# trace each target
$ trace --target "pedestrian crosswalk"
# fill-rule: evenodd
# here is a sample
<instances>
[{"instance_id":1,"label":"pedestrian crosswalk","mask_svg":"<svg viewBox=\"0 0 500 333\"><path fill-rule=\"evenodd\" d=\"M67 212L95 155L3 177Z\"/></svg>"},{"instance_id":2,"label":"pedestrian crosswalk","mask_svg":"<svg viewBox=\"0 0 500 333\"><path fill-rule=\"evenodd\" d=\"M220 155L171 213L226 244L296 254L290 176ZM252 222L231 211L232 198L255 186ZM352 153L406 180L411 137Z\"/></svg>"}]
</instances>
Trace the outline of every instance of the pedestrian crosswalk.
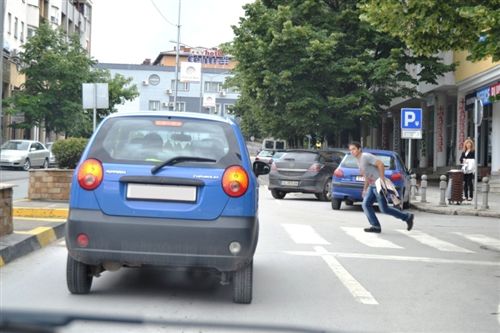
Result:
<instances>
[{"instance_id":1,"label":"pedestrian crosswalk","mask_svg":"<svg viewBox=\"0 0 500 333\"><path fill-rule=\"evenodd\" d=\"M360 244L369 248L398 249L405 249L408 245L408 240L412 241L429 249L437 250L442 253L456 253L469 254L476 253L482 249L487 249L496 251L500 251L500 239L485 235L474 233L455 232L441 233L442 237L446 236L446 240L437 237L422 231L416 230L408 231L401 229L396 229L395 232L406 237L405 238L391 236L393 235L366 233L359 227L340 227L343 233ZM328 238L323 236L316 230L312 226L304 224L282 224L282 226L291 239L297 244L322 245L330 245ZM454 243L450 242L449 237L456 239Z\"/></svg>"}]
</instances>

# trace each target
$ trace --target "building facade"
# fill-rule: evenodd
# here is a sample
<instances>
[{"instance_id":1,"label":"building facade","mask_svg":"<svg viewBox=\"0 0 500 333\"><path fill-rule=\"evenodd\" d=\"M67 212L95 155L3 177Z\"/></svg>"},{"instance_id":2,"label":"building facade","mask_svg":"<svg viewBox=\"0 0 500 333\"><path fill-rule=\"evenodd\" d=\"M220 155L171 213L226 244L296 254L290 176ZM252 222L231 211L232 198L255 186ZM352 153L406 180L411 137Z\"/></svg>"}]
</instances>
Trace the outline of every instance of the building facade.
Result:
<instances>
[{"instance_id":1,"label":"building facade","mask_svg":"<svg viewBox=\"0 0 500 333\"><path fill-rule=\"evenodd\" d=\"M161 52L153 62L147 59L141 65L101 63L96 66L110 71L112 75L118 74L132 78L131 84L135 84L139 91L139 96L135 99L117 107L117 111L142 110L169 110L186 111L217 114L224 116L232 113L232 109L239 95L236 89L226 86L226 80L232 76L231 71L235 65L230 56L224 54L221 50L213 48L209 49L200 47L195 48L181 47L179 51L179 68L177 74L176 73L176 50ZM200 81L196 82L182 82L180 68L183 63L196 63L201 64ZM179 79L176 85L176 74Z\"/></svg>"},{"instance_id":2,"label":"building facade","mask_svg":"<svg viewBox=\"0 0 500 333\"><path fill-rule=\"evenodd\" d=\"M20 89L25 81L25 77L19 73L20 67L19 54L22 50L23 44L34 34L41 23L46 22L54 28L60 28L69 33L76 33L80 38L80 42L90 55L91 43L92 0L4 0L5 4L4 13L2 60L3 66L1 82L2 86L2 99L11 96L14 91ZM37 128L27 131L16 128L15 124L22 120L23 115L9 116L2 114L0 121L2 139L25 138L32 138L43 139L45 134Z\"/></svg>"},{"instance_id":3,"label":"building facade","mask_svg":"<svg viewBox=\"0 0 500 333\"><path fill-rule=\"evenodd\" d=\"M443 174L450 169L459 167L459 160L465 139L469 137L474 138L474 99L479 98L484 106L483 119L479 127L477 159L480 176L491 175L500 177L500 101L493 101L489 98L500 95L500 63L493 63L490 59L474 63L467 61L465 52L445 52L441 54L444 63L449 64L455 62L459 63L456 70L441 77L436 85L421 84L417 87L420 94L420 98L394 100L387 112L381 117L379 129L366 129L364 139L366 146L378 147L397 151L404 157L406 164L419 173L433 174ZM421 108L423 116L422 123L422 139L401 139L401 108ZM408 70L414 74L418 73L419 67L413 67Z\"/></svg>"}]
</instances>

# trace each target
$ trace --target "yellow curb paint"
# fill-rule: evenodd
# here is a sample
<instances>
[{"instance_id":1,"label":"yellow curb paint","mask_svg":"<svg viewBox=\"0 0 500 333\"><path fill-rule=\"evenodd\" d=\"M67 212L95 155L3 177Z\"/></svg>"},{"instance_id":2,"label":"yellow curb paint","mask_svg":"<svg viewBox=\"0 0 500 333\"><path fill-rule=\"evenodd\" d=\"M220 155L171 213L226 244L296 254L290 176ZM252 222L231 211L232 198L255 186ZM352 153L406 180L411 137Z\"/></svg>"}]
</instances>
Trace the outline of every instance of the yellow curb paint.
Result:
<instances>
[{"instance_id":1,"label":"yellow curb paint","mask_svg":"<svg viewBox=\"0 0 500 333\"><path fill-rule=\"evenodd\" d=\"M13 217L29 217L52 218L68 218L68 209L64 208L37 208L17 207L13 207Z\"/></svg>"},{"instance_id":2,"label":"yellow curb paint","mask_svg":"<svg viewBox=\"0 0 500 333\"><path fill-rule=\"evenodd\" d=\"M41 247L43 247L53 242L57 239L55 233L53 229L49 227L38 227L28 231L17 231L14 233L19 234L26 234L35 235Z\"/></svg>"},{"instance_id":3,"label":"yellow curb paint","mask_svg":"<svg viewBox=\"0 0 500 333\"><path fill-rule=\"evenodd\" d=\"M53 229L48 227L38 227L32 230L36 232L36 236L41 246L43 247L53 242L57 239L56 235Z\"/></svg>"},{"instance_id":4,"label":"yellow curb paint","mask_svg":"<svg viewBox=\"0 0 500 333\"><path fill-rule=\"evenodd\" d=\"M0 267L4 266L5 264L4 259L3 261L3 257L0 256Z\"/></svg>"}]
</instances>

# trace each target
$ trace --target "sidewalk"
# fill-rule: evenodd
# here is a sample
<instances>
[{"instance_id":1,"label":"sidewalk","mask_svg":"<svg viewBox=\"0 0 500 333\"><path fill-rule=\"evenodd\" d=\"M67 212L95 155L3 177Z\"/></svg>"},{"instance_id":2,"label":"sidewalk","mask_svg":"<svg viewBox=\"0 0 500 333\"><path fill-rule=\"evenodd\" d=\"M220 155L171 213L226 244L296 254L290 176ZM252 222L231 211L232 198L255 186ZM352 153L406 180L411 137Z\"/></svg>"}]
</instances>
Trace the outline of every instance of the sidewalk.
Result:
<instances>
[{"instance_id":1,"label":"sidewalk","mask_svg":"<svg viewBox=\"0 0 500 333\"><path fill-rule=\"evenodd\" d=\"M68 202L62 202L32 201L23 199L24 200L14 200L12 208L14 232L8 235L0 237L0 267L16 259L41 248L63 237L68 210Z\"/></svg>"},{"instance_id":2,"label":"sidewalk","mask_svg":"<svg viewBox=\"0 0 500 333\"><path fill-rule=\"evenodd\" d=\"M495 217L500 218L500 193L488 193L488 209L482 209L483 199L483 195L480 191L481 189L481 185L479 182L478 186L477 205L477 209L474 208L474 201L464 201L460 204L454 204L456 203L449 204L448 200L445 199L446 206L439 206L440 198L440 191L438 185L436 184L429 185L426 192L426 203L421 203L421 196L417 194L416 199L411 199L411 205L412 209L416 209L422 211L439 214L454 215L463 215L485 217Z\"/></svg>"},{"instance_id":3,"label":"sidewalk","mask_svg":"<svg viewBox=\"0 0 500 333\"><path fill-rule=\"evenodd\" d=\"M13 201L13 215L14 233L6 236L0 237L0 267L18 258L43 247L64 236L65 225L68 212L68 202L62 202L34 201L24 199ZM440 196L438 185L432 184L427 188L426 203L422 203L420 194L411 201L411 208L416 210L439 214L458 215L465 215L483 217L493 217L500 218L500 193L489 193L489 197L488 201L489 209L481 209L482 203L482 193L478 194L478 209L474 209L474 201L464 201L461 205L450 204L445 200L446 206L439 206Z\"/></svg>"}]
</instances>

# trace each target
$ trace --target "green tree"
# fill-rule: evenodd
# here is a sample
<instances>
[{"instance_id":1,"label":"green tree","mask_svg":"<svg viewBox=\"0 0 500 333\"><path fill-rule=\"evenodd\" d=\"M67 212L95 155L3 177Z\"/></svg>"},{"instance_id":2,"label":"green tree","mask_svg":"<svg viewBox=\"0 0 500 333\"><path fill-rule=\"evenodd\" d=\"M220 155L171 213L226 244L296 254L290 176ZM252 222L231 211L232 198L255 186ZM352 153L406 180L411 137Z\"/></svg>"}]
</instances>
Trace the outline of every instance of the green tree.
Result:
<instances>
[{"instance_id":1,"label":"green tree","mask_svg":"<svg viewBox=\"0 0 500 333\"><path fill-rule=\"evenodd\" d=\"M122 77L112 77L105 71L94 69L95 62L81 46L77 35L67 36L61 29L55 30L46 24L41 24L34 36L30 37L24 45L20 57L22 65L21 73L25 75L26 79L20 91L15 92L12 97L5 100L6 113L24 115L24 121L15 125L19 128L29 129L35 126L44 127L49 131L70 135L81 134L89 135L91 131L84 131L92 126L92 117L85 114L82 108L82 83L89 82L108 82L110 89L110 108L99 113L100 117L113 110L114 103L137 96L137 88L124 88L118 85L130 82Z\"/></svg>"},{"instance_id":2,"label":"green tree","mask_svg":"<svg viewBox=\"0 0 500 333\"><path fill-rule=\"evenodd\" d=\"M406 1L394 0L363 0L360 6L364 14L362 18L381 30L389 33L400 38L415 52L419 54L430 54L448 50L468 50L470 54L469 59L475 61L491 56L495 62L500 60L500 0L451 0L445 1L423 0L410 0Z\"/></svg>"},{"instance_id":3,"label":"green tree","mask_svg":"<svg viewBox=\"0 0 500 333\"><path fill-rule=\"evenodd\" d=\"M257 121L263 132L295 142L301 142L306 134L314 134L318 137L331 137L332 133L359 127L359 119L375 124L380 113L394 97L412 96L416 94L414 86L420 82L434 83L437 76L450 70L453 66L445 66L435 56L415 56L406 50L403 42L385 33L378 32L367 23L359 20L360 11L355 0L318 1L314 0L259 0L245 6L245 17L241 18L238 26L233 27L236 39L224 48L238 59L232 84L238 86L242 96L236 106L236 112L242 119L242 124ZM406 65L418 65L419 70L414 77L407 72Z\"/></svg>"}]
</instances>

